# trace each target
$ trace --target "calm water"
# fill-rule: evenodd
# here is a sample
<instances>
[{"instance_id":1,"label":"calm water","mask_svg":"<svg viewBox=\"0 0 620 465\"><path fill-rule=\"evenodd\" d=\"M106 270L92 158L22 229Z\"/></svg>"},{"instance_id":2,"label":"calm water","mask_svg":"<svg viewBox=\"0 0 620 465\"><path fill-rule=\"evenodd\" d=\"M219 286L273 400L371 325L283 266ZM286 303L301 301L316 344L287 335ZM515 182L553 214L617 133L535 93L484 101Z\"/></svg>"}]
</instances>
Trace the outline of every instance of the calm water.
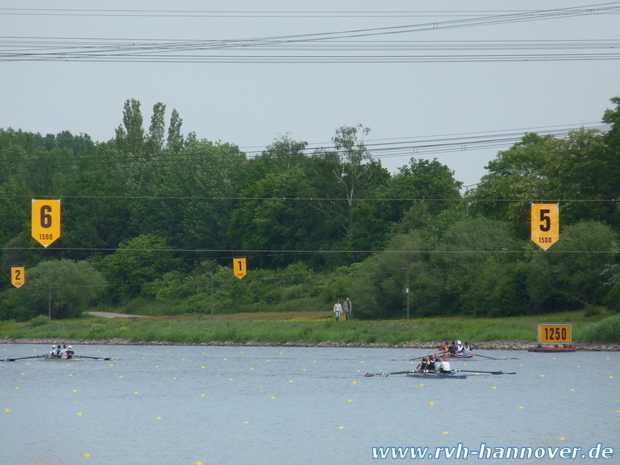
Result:
<instances>
[{"instance_id":1,"label":"calm water","mask_svg":"<svg viewBox=\"0 0 620 465\"><path fill-rule=\"evenodd\" d=\"M580 447L586 451L600 443L615 450L613 459L581 459L581 451L572 463L620 463L620 353L580 352L569 354L544 354L510 351L480 351L483 355L506 359L452 362L453 368L519 373L515 375L471 375L465 380L423 380L402 376L364 378L366 372L403 371L414 367L409 360L427 354L429 350L215 347L76 346L77 354L113 357L110 361L92 360L71 363L30 360L0 363L0 464L118 465L270 464L343 464L398 463L404 460L373 460L372 447L455 447L459 444L476 451L482 442L491 447ZM0 345L0 359L45 353L49 348L39 345ZM480 459L471 455L466 459L446 461L472 465L480 463L566 463L560 457L525 460ZM430 463L446 463L445 458Z\"/></svg>"}]
</instances>

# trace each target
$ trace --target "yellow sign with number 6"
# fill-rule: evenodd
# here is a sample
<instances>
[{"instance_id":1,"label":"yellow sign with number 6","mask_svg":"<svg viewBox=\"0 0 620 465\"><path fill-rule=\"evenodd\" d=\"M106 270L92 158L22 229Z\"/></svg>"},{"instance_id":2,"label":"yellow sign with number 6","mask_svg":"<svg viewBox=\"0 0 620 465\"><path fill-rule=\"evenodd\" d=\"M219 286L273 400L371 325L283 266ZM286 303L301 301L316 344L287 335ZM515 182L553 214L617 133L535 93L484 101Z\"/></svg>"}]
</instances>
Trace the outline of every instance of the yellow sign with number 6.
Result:
<instances>
[{"instance_id":1,"label":"yellow sign with number 6","mask_svg":"<svg viewBox=\"0 0 620 465\"><path fill-rule=\"evenodd\" d=\"M32 237L45 247L47 247L61 236L61 207L60 200L34 200L33 198L31 212L31 233Z\"/></svg>"},{"instance_id":2,"label":"yellow sign with number 6","mask_svg":"<svg viewBox=\"0 0 620 465\"><path fill-rule=\"evenodd\" d=\"M559 240L559 206L556 204L531 204L531 240L545 251Z\"/></svg>"}]
</instances>

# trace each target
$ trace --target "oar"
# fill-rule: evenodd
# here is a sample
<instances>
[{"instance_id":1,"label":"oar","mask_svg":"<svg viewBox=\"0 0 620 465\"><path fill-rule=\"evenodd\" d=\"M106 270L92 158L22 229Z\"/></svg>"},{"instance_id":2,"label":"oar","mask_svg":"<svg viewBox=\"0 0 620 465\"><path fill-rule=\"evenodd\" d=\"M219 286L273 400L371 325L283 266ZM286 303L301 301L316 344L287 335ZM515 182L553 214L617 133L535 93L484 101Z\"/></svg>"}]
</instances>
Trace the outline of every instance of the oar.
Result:
<instances>
[{"instance_id":1,"label":"oar","mask_svg":"<svg viewBox=\"0 0 620 465\"><path fill-rule=\"evenodd\" d=\"M493 360L506 360L509 358L495 358L478 354L475 354L475 356ZM519 359L515 357L511 357L510 360L517 360Z\"/></svg>"},{"instance_id":2,"label":"oar","mask_svg":"<svg viewBox=\"0 0 620 465\"><path fill-rule=\"evenodd\" d=\"M462 372L475 373L483 373L497 375L505 374L509 375L513 375L517 374L516 372L504 373L506 372L498 371L489 371L469 370L463 370L457 369L459 370L451 370L454 371Z\"/></svg>"},{"instance_id":3,"label":"oar","mask_svg":"<svg viewBox=\"0 0 620 465\"><path fill-rule=\"evenodd\" d=\"M36 355L38 356L33 356L14 358L8 358L4 360L0 360L2 361L6 361L11 362L18 360L34 358L38 358L45 357L45 355Z\"/></svg>"},{"instance_id":4,"label":"oar","mask_svg":"<svg viewBox=\"0 0 620 465\"><path fill-rule=\"evenodd\" d=\"M391 375L395 375L402 374L410 373L413 371L411 370L407 370L409 371L394 372L390 372L374 373L376 374L371 373L367 373L363 376L368 377L372 377L376 376L387 377Z\"/></svg>"},{"instance_id":5,"label":"oar","mask_svg":"<svg viewBox=\"0 0 620 465\"><path fill-rule=\"evenodd\" d=\"M110 360L110 357L96 357L80 355L76 355L72 358L82 358L97 359L106 360Z\"/></svg>"}]
</instances>

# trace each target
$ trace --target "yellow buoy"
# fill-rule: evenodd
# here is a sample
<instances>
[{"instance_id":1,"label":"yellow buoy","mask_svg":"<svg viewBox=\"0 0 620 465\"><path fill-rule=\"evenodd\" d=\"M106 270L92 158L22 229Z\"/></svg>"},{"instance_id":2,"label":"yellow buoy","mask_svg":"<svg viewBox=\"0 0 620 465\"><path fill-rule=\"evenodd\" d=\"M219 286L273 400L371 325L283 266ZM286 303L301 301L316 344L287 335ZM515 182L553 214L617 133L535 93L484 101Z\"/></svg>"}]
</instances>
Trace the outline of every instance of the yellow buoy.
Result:
<instances>
[{"instance_id":1,"label":"yellow buoy","mask_svg":"<svg viewBox=\"0 0 620 465\"><path fill-rule=\"evenodd\" d=\"M524 409L524 407L522 406L517 407L520 409Z\"/></svg>"},{"instance_id":2,"label":"yellow buoy","mask_svg":"<svg viewBox=\"0 0 620 465\"><path fill-rule=\"evenodd\" d=\"M558 437L558 440L565 440L565 438L563 437Z\"/></svg>"},{"instance_id":3,"label":"yellow buoy","mask_svg":"<svg viewBox=\"0 0 620 465\"><path fill-rule=\"evenodd\" d=\"M160 420L163 418L159 416L155 418L157 419L155 420Z\"/></svg>"},{"instance_id":4,"label":"yellow buoy","mask_svg":"<svg viewBox=\"0 0 620 465\"><path fill-rule=\"evenodd\" d=\"M205 366L201 366L201 369L205 369L207 367Z\"/></svg>"},{"instance_id":5,"label":"yellow buoy","mask_svg":"<svg viewBox=\"0 0 620 465\"><path fill-rule=\"evenodd\" d=\"M173 381L174 380L178 379L176 377L172 377Z\"/></svg>"},{"instance_id":6,"label":"yellow buoy","mask_svg":"<svg viewBox=\"0 0 620 465\"><path fill-rule=\"evenodd\" d=\"M576 390L573 388L571 388L570 391L573 392Z\"/></svg>"},{"instance_id":7,"label":"yellow buoy","mask_svg":"<svg viewBox=\"0 0 620 465\"><path fill-rule=\"evenodd\" d=\"M364 363L364 361L360 361L360 363Z\"/></svg>"},{"instance_id":8,"label":"yellow buoy","mask_svg":"<svg viewBox=\"0 0 620 465\"><path fill-rule=\"evenodd\" d=\"M351 384L357 384L357 382L356 381L352 381Z\"/></svg>"},{"instance_id":9,"label":"yellow buoy","mask_svg":"<svg viewBox=\"0 0 620 465\"><path fill-rule=\"evenodd\" d=\"M82 413L81 412L77 412L76 415L78 416L82 416Z\"/></svg>"},{"instance_id":10,"label":"yellow buoy","mask_svg":"<svg viewBox=\"0 0 620 465\"><path fill-rule=\"evenodd\" d=\"M270 399L273 399L271 400L275 399L275 396L271 396Z\"/></svg>"},{"instance_id":11,"label":"yellow buoy","mask_svg":"<svg viewBox=\"0 0 620 465\"><path fill-rule=\"evenodd\" d=\"M140 393L137 391L135 391L134 394L136 394L136 395Z\"/></svg>"},{"instance_id":12,"label":"yellow buoy","mask_svg":"<svg viewBox=\"0 0 620 465\"><path fill-rule=\"evenodd\" d=\"M90 454L89 453L85 453L84 452L83 457L88 458L90 457Z\"/></svg>"},{"instance_id":13,"label":"yellow buoy","mask_svg":"<svg viewBox=\"0 0 620 465\"><path fill-rule=\"evenodd\" d=\"M293 380L288 380L289 383L293 383Z\"/></svg>"},{"instance_id":14,"label":"yellow buoy","mask_svg":"<svg viewBox=\"0 0 620 465\"><path fill-rule=\"evenodd\" d=\"M194 465L202 465L202 462L198 461L194 462Z\"/></svg>"},{"instance_id":15,"label":"yellow buoy","mask_svg":"<svg viewBox=\"0 0 620 465\"><path fill-rule=\"evenodd\" d=\"M202 393L199 395L203 397L206 395L203 393Z\"/></svg>"},{"instance_id":16,"label":"yellow buoy","mask_svg":"<svg viewBox=\"0 0 620 465\"><path fill-rule=\"evenodd\" d=\"M4 408L4 412L10 412L10 409L8 408Z\"/></svg>"},{"instance_id":17,"label":"yellow buoy","mask_svg":"<svg viewBox=\"0 0 620 465\"><path fill-rule=\"evenodd\" d=\"M342 426L338 426L338 429L344 429L344 427Z\"/></svg>"},{"instance_id":18,"label":"yellow buoy","mask_svg":"<svg viewBox=\"0 0 620 465\"><path fill-rule=\"evenodd\" d=\"M420 383L419 385L420 387L424 387L425 385Z\"/></svg>"},{"instance_id":19,"label":"yellow buoy","mask_svg":"<svg viewBox=\"0 0 620 465\"><path fill-rule=\"evenodd\" d=\"M242 351L238 352L241 354L244 354L244 352Z\"/></svg>"},{"instance_id":20,"label":"yellow buoy","mask_svg":"<svg viewBox=\"0 0 620 465\"><path fill-rule=\"evenodd\" d=\"M540 377L544 377L544 374L541 374Z\"/></svg>"},{"instance_id":21,"label":"yellow buoy","mask_svg":"<svg viewBox=\"0 0 620 465\"><path fill-rule=\"evenodd\" d=\"M347 399L347 402L352 402L352 400L351 399Z\"/></svg>"},{"instance_id":22,"label":"yellow buoy","mask_svg":"<svg viewBox=\"0 0 620 465\"><path fill-rule=\"evenodd\" d=\"M492 389L497 389L497 387L496 386L492 386Z\"/></svg>"},{"instance_id":23,"label":"yellow buoy","mask_svg":"<svg viewBox=\"0 0 620 465\"><path fill-rule=\"evenodd\" d=\"M610 379L613 379L613 376L609 376Z\"/></svg>"},{"instance_id":24,"label":"yellow buoy","mask_svg":"<svg viewBox=\"0 0 620 465\"><path fill-rule=\"evenodd\" d=\"M15 387L16 390L19 390L21 388L19 387Z\"/></svg>"},{"instance_id":25,"label":"yellow buoy","mask_svg":"<svg viewBox=\"0 0 620 465\"><path fill-rule=\"evenodd\" d=\"M250 367L250 370L254 370L254 368L252 367Z\"/></svg>"},{"instance_id":26,"label":"yellow buoy","mask_svg":"<svg viewBox=\"0 0 620 465\"><path fill-rule=\"evenodd\" d=\"M434 405L434 402L430 401L432 402L428 402L428 405L432 405L430 406Z\"/></svg>"},{"instance_id":27,"label":"yellow buoy","mask_svg":"<svg viewBox=\"0 0 620 465\"><path fill-rule=\"evenodd\" d=\"M72 374L67 375L71 377L74 375Z\"/></svg>"},{"instance_id":28,"label":"yellow buoy","mask_svg":"<svg viewBox=\"0 0 620 465\"><path fill-rule=\"evenodd\" d=\"M73 389L72 392L77 392L77 389Z\"/></svg>"},{"instance_id":29,"label":"yellow buoy","mask_svg":"<svg viewBox=\"0 0 620 465\"><path fill-rule=\"evenodd\" d=\"M113 367L115 365L113 364L109 364L109 366Z\"/></svg>"},{"instance_id":30,"label":"yellow buoy","mask_svg":"<svg viewBox=\"0 0 620 465\"><path fill-rule=\"evenodd\" d=\"M445 435L450 434L446 431L443 431L442 434L447 434Z\"/></svg>"}]
</instances>

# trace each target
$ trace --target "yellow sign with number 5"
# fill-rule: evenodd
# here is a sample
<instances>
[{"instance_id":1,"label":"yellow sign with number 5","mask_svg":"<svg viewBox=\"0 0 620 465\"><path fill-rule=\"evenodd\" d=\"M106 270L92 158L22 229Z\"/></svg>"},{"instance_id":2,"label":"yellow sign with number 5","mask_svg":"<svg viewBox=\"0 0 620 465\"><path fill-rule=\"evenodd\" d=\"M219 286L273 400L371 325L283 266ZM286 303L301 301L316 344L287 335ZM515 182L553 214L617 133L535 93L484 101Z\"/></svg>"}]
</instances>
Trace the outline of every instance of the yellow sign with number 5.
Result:
<instances>
[{"instance_id":1,"label":"yellow sign with number 5","mask_svg":"<svg viewBox=\"0 0 620 465\"><path fill-rule=\"evenodd\" d=\"M61 236L61 207L60 200L34 200L33 198L31 212L31 233L32 237L45 247L47 247Z\"/></svg>"},{"instance_id":2,"label":"yellow sign with number 5","mask_svg":"<svg viewBox=\"0 0 620 465\"><path fill-rule=\"evenodd\" d=\"M559 206L556 204L531 204L531 240L545 251L559 240Z\"/></svg>"}]
</instances>

